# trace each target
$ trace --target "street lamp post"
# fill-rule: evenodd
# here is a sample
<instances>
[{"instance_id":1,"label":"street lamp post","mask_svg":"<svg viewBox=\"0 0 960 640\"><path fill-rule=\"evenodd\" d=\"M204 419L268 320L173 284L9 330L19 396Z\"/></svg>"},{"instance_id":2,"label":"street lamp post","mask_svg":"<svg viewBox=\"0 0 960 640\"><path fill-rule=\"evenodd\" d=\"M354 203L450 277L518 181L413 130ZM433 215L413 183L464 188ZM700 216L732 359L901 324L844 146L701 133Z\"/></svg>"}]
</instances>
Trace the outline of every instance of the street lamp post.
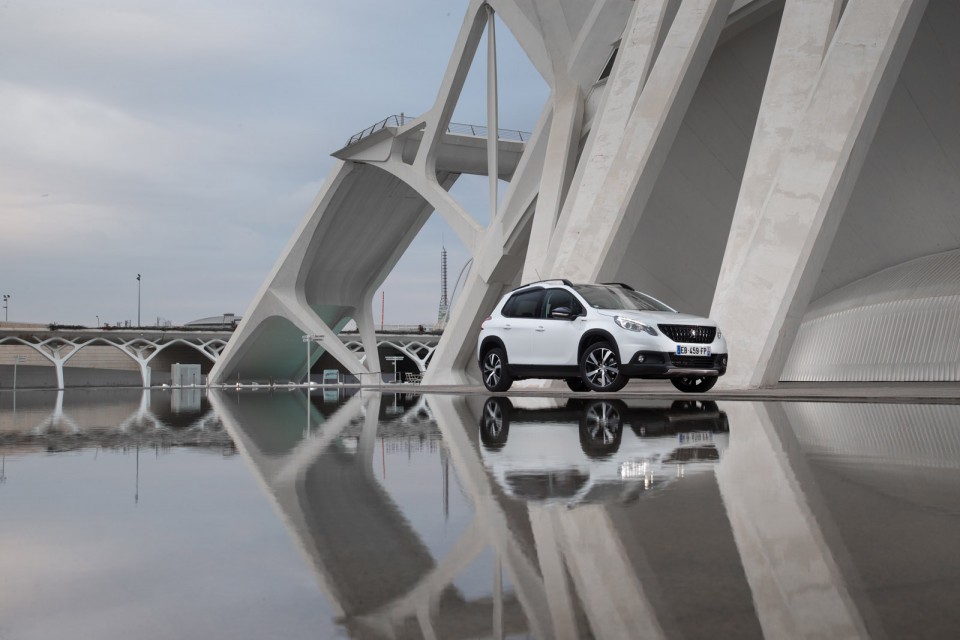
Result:
<instances>
[{"instance_id":1,"label":"street lamp post","mask_svg":"<svg viewBox=\"0 0 960 640\"><path fill-rule=\"evenodd\" d=\"M99 330L100 326L100 322L99 317L100 316L96 315L97 323L97 327Z\"/></svg>"},{"instance_id":2,"label":"street lamp post","mask_svg":"<svg viewBox=\"0 0 960 640\"><path fill-rule=\"evenodd\" d=\"M3 294L2 298L5 315L5 322L8 321L8 302L12 295L7 294Z\"/></svg>"},{"instance_id":3,"label":"street lamp post","mask_svg":"<svg viewBox=\"0 0 960 640\"><path fill-rule=\"evenodd\" d=\"M394 374L394 381L395 383L399 382L398 378L397 367L397 362L402 360L405 358L402 356L386 356L385 359L393 362Z\"/></svg>"},{"instance_id":4,"label":"street lamp post","mask_svg":"<svg viewBox=\"0 0 960 640\"><path fill-rule=\"evenodd\" d=\"M301 339L306 343L307 360L306 365L307 404L306 410L307 420L306 435L310 434L311 424L311 418L312 402L311 393L312 391L310 375L311 365L311 343L315 341L319 341L323 340L323 336L318 334L304 334Z\"/></svg>"},{"instance_id":5,"label":"street lamp post","mask_svg":"<svg viewBox=\"0 0 960 640\"><path fill-rule=\"evenodd\" d=\"M140 327L141 309L141 274L138 273L136 278L138 283L138 307L137 326Z\"/></svg>"},{"instance_id":6,"label":"street lamp post","mask_svg":"<svg viewBox=\"0 0 960 640\"><path fill-rule=\"evenodd\" d=\"M302 336L303 343L306 343L306 353L307 357L306 364L306 384L309 386L311 382L310 373L312 363L311 360L311 343L323 340L323 336L318 334L307 334Z\"/></svg>"},{"instance_id":7,"label":"street lamp post","mask_svg":"<svg viewBox=\"0 0 960 640\"><path fill-rule=\"evenodd\" d=\"M27 358L23 355L15 355L14 360L13 390L15 393L17 386L17 366L22 363L26 362ZM15 395L14 397L14 403L15 401Z\"/></svg>"}]
</instances>

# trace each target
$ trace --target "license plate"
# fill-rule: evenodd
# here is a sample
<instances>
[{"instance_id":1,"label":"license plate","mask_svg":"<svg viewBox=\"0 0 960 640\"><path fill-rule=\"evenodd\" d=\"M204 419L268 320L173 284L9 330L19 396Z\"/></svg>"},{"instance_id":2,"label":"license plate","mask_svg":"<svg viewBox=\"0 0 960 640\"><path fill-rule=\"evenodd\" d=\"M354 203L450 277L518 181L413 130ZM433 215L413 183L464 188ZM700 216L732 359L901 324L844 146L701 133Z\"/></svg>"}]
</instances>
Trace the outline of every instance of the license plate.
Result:
<instances>
[{"instance_id":1,"label":"license plate","mask_svg":"<svg viewBox=\"0 0 960 640\"><path fill-rule=\"evenodd\" d=\"M699 356L712 356L710 346L692 345L677 345L676 350L676 355Z\"/></svg>"}]
</instances>

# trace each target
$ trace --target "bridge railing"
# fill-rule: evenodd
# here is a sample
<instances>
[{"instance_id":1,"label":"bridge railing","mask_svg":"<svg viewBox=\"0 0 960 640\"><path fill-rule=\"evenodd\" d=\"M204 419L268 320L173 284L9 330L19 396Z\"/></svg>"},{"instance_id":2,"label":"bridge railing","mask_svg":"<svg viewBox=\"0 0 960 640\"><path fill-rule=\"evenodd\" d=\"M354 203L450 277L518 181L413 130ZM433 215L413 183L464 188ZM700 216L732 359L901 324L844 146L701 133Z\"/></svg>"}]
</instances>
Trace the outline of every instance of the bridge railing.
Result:
<instances>
[{"instance_id":1,"label":"bridge railing","mask_svg":"<svg viewBox=\"0 0 960 640\"><path fill-rule=\"evenodd\" d=\"M376 334L407 335L415 334L434 335L441 335L443 331L434 325L402 325L398 324L392 325L384 324L386 325L377 325L376 330ZM358 335L358 329L350 329L339 332L342 334Z\"/></svg>"},{"instance_id":2,"label":"bridge railing","mask_svg":"<svg viewBox=\"0 0 960 640\"><path fill-rule=\"evenodd\" d=\"M398 127L414 120L416 118L401 115L391 115L350 137L345 146L349 147L382 129L393 126ZM445 132L451 134L478 137L486 137L489 129L485 126L456 123L450 123ZM531 133L510 129L498 128L498 138L502 140L525 142L529 140Z\"/></svg>"}]
</instances>

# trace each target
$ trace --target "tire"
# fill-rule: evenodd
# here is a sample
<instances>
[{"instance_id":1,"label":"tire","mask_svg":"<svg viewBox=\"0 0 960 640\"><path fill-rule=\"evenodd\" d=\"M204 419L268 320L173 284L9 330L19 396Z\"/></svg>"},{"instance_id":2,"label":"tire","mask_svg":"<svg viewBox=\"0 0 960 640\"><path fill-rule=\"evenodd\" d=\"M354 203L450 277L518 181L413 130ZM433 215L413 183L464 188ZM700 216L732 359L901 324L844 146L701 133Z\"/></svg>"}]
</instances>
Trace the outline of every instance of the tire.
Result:
<instances>
[{"instance_id":1,"label":"tire","mask_svg":"<svg viewBox=\"0 0 960 640\"><path fill-rule=\"evenodd\" d=\"M512 384L512 378L507 370L507 359L505 351L499 347L494 347L485 353L481 365L481 373L484 385L488 391L495 392L502 392L508 390Z\"/></svg>"},{"instance_id":2,"label":"tire","mask_svg":"<svg viewBox=\"0 0 960 640\"><path fill-rule=\"evenodd\" d=\"M582 451L589 457L595 459L607 459L618 451L621 441L626 407L620 400L597 400L589 403L584 409L580 417L579 432Z\"/></svg>"},{"instance_id":3,"label":"tire","mask_svg":"<svg viewBox=\"0 0 960 640\"><path fill-rule=\"evenodd\" d=\"M719 376L696 376L692 377L680 377L670 378L672 384L679 390L686 393L701 393L710 390L717 382Z\"/></svg>"},{"instance_id":4,"label":"tire","mask_svg":"<svg viewBox=\"0 0 960 640\"><path fill-rule=\"evenodd\" d=\"M619 357L611 344L605 341L601 341L592 344L587 347L580 359L580 371L583 382L590 390L600 392L615 392L621 390L629 380L620 371L621 364Z\"/></svg>"},{"instance_id":5,"label":"tire","mask_svg":"<svg viewBox=\"0 0 960 640\"><path fill-rule=\"evenodd\" d=\"M504 448L507 441L513 407L509 399L505 397L492 397L485 402L479 426L481 443L487 451L498 451Z\"/></svg>"},{"instance_id":6,"label":"tire","mask_svg":"<svg viewBox=\"0 0 960 640\"><path fill-rule=\"evenodd\" d=\"M573 378L566 378L565 381L568 387L571 391L578 392L585 392L590 391L589 387L584 383L582 378L575 377Z\"/></svg>"}]
</instances>

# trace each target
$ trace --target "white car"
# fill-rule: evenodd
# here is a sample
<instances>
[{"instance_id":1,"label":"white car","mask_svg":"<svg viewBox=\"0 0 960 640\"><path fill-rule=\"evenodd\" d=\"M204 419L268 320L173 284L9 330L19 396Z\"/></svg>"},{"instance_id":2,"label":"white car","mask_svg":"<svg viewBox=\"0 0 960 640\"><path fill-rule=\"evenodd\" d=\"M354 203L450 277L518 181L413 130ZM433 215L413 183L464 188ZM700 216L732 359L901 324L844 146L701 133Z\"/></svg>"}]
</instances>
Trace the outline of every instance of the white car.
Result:
<instances>
[{"instance_id":1,"label":"white car","mask_svg":"<svg viewBox=\"0 0 960 640\"><path fill-rule=\"evenodd\" d=\"M728 350L720 329L713 320L678 312L665 304L624 284L573 284L567 280L547 280L522 286L503 297L489 317L482 323L478 344L478 358L484 385L492 392L507 391L514 380L529 378L564 379L572 390L610 392L621 390L630 378L669 378L676 388L685 392L703 392L709 390L726 371Z\"/></svg>"}]
</instances>

